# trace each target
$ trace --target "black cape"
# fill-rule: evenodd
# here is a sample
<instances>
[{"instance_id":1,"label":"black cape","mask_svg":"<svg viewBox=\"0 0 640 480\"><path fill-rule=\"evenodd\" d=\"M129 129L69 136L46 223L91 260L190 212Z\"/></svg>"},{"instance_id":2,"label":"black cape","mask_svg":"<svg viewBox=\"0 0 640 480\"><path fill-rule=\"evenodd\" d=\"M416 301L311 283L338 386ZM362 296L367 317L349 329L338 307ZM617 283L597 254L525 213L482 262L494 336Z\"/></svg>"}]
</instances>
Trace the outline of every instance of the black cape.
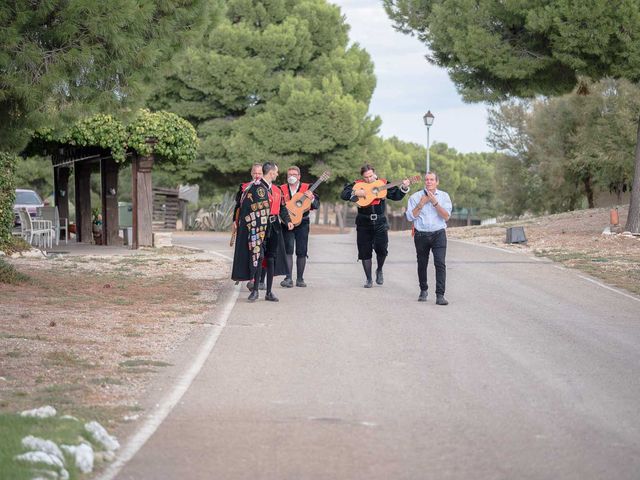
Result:
<instances>
[{"instance_id":1,"label":"black cape","mask_svg":"<svg viewBox=\"0 0 640 480\"><path fill-rule=\"evenodd\" d=\"M279 220L269 225L270 204L267 190L262 182L255 182L247 188L241 198L232 272L231 280L240 281L246 281L255 279L256 270L264 258L267 237L269 233L270 240L278 242L274 276L282 276L288 273L285 256L284 240L279 228Z\"/></svg>"}]
</instances>

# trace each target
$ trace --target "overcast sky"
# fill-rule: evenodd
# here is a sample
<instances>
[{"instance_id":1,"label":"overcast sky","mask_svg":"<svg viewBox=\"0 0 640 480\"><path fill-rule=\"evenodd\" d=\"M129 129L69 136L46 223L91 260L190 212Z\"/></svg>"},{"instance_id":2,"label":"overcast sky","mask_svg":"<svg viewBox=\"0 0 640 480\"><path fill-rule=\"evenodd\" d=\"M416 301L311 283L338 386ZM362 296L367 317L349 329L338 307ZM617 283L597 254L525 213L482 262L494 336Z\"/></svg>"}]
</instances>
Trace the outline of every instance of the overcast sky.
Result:
<instances>
[{"instance_id":1,"label":"overcast sky","mask_svg":"<svg viewBox=\"0 0 640 480\"><path fill-rule=\"evenodd\" d=\"M487 129L487 118L486 107L481 104L467 104L462 101L445 71L429 64L425 58L426 47L415 38L395 31L383 8L381 0L329 0L340 7L351 28L349 34L351 41L360 44L370 55L375 65L377 84L370 106L370 114L380 116L383 121L380 132L384 138L395 136L402 140L426 144L426 128L421 117L430 109L436 119L430 130L430 140L446 143L460 152L491 151L486 143Z\"/></svg>"}]
</instances>

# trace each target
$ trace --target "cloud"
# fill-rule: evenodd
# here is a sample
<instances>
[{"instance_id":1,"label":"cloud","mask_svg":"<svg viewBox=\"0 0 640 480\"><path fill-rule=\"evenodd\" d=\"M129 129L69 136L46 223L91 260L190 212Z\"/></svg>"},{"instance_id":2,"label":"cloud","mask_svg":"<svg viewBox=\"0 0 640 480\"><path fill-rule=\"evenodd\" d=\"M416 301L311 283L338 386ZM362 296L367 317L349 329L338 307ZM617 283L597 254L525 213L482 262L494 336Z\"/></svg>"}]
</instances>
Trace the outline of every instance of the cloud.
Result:
<instances>
[{"instance_id":1,"label":"cloud","mask_svg":"<svg viewBox=\"0 0 640 480\"><path fill-rule=\"evenodd\" d=\"M461 152L490 151L485 139L488 133L486 105L480 104L464 104L445 70L428 63L425 56L428 52L425 45L415 38L395 31L383 8L381 0L338 0L333 3L341 7L342 12L351 28L349 36L352 42L356 42L369 53L374 63L377 80L377 86L370 105L370 113L382 117L381 134L385 137L395 136L406 141L426 144L426 130L421 117L430 109L436 116L436 122L430 131L432 140L443 142Z\"/></svg>"}]
</instances>

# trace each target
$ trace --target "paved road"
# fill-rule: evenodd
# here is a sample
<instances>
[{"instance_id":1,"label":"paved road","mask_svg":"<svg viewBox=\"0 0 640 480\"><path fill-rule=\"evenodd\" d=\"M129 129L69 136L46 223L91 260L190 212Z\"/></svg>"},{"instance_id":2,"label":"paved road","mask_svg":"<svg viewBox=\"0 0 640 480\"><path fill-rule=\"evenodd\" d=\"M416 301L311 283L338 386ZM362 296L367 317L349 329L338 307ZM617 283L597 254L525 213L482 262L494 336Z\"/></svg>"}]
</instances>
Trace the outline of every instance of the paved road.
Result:
<instances>
[{"instance_id":1,"label":"paved road","mask_svg":"<svg viewBox=\"0 0 640 480\"><path fill-rule=\"evenodd\" d=\"M361 267L355 260L355 235L312 236L306 288L277 289L281 302L248 304L243 290L214 349L186 394L151 438L119 474L120 479L332 479L640 479L640 301L594 283L549 262L499 250L450 241L448 255L448 307L435 306L432 291L427 304L416 302L418 292L412 243L406 234L392 234L384 286L363 290ZM204 237L185 237L179 242L230 253L225 237Z\"/></svg>"}]
</instances>

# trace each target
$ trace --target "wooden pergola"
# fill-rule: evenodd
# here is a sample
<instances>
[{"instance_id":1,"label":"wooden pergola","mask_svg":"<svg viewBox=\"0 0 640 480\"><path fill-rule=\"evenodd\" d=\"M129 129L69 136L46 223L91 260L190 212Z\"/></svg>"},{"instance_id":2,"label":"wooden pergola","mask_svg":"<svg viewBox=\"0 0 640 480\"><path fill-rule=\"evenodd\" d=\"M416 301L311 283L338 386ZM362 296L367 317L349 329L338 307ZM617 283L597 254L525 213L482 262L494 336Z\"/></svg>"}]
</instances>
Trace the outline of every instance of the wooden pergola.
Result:
<instances>
[{"instance_id":1,"label":"wooden pergola","mask_svg":"<svg viewBox=\"0 0 640 480\"><path fill-rule=\"evenodd\" d=\"M62 144L51 156L54 173L54 201L61 217L69 218L69 207L68 188L71 171L73 168L75 183L76 232L76 242L93 243L93 233L90 179L92 173L99 172L101 188L102 222L102 245L120 245L119 235L118 200L118 174L120 166L112 157L110 151L96 147L76 147ZM154 155L139 156L129 153L132 171L132 191L133 221L132 249L144 246L153 246L152 222L153 218L152 169L154 162ZM155 142L151 138L148 142Z\"/></svg>"}]
</instances>

